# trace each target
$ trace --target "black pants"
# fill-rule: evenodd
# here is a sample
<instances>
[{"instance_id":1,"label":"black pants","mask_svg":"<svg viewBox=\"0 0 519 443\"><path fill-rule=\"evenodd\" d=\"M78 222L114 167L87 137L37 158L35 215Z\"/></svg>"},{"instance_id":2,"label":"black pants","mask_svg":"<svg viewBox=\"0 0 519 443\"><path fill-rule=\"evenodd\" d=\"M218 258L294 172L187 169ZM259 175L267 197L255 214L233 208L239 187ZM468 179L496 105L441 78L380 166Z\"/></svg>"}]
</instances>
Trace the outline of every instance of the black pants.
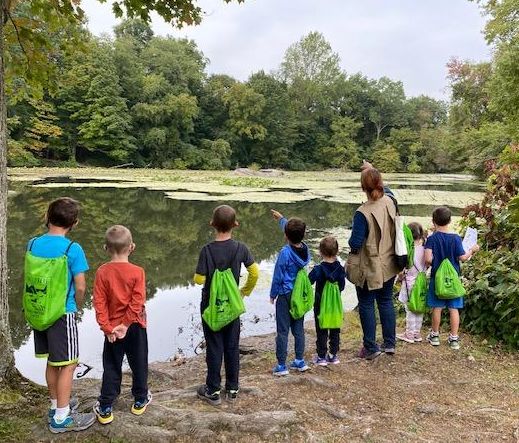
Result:
<instances>
[{"instance_id":1,"label":"black pants","mask_svg":"<svg viewBox=\"0 0 519 443\"><path fill-rule=\"evenodd\" d=\"M321 296L316 294L314 306L314 313L316 333L316 349L317 353L320 358L325 358L328 351L332 355L338 354L340 343L340 329L320 329L318 318L320 311ZM329 341L329 347L327 346Z\"/></svg>"},{"instance_id":2,"label":"black pants","mask_svg":"<svg viewBox=\"0 0 519 443\"><path fill-rule=\"evenodd\" d=\"M147 331L138 324L135 323L130 326L124 339L111 343L105 338L103 353L103 372L101 394L98 400L102 408L103 407L111 406L120 393L122 377L122 364L125 353L133 376L132 389L132 393L136 401L143 401L147 398L148 390L148 350Z\"/></svg>"},{"instance_id":3,"label":"black pants","mask_svg":"<svg viewBox=\"0 0 519 443\"><path fill-rule=\"evenodd\" d=\"M206 343L206 354L207 372L206 385L209 392L212 393L221 389L221 373L222 359L224 359L225 365L226 380L225 389L230 390L236 390L239 386L239 349L240 327L240 319L238 318L217 332L211 330L207 324L202 320L204 335Z\"/></svg>"}]
</instances>

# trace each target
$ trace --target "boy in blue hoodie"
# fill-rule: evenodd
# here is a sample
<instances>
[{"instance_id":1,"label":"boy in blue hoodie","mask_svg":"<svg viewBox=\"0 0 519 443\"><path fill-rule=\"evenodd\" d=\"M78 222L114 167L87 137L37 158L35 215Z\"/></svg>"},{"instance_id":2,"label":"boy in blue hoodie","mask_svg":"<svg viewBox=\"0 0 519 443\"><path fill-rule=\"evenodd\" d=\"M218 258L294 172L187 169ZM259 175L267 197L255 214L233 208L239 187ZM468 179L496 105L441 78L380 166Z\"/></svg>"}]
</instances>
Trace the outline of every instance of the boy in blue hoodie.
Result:
<instances>
[{"instance_id":1,"label":"boy in blue hoodie","mask_svg":"<svg viewBox=\"0 0 519 443\"><path fill-rule=\"evenodd\" d=\"M307 225L300 218L291 218L287 220L279 211L271 210L272 214L284 233L287 243L281 250L276 261L270 294L270 302L276 305L276 326L277 330L276 343L276 350L277 364L273 369L273 375L284 376L289 373L286 363L288 343L288 334L290 329L295 341L295 358L289 368L303 372L309 369L304 359L305 340L304 333L304 317L296 320L290 316L290 305L293 287L298 271L307 266L310 260L310 254L307 246L303 241Z\"/></svg>"},{"instance_id":2,"label":"boy in blue hoodie","mask_svg":"<svg viewBox=\"0 0 519 443\"><path fill-rule=\"evenodd\" d=\"M321 240L319 247L320 254L322 258L322 262L314 267L309 275L310 282L316 284L314 307L315 325L317 338L316 343L317 356L314 362L316 365L323 366L340 363L338 356L340 341L340 329L321 329L318 318L319 316L323 290L327 281L333 283L337 282L340 292L344 291L346 274L343 265L337 260L337 256L339 248L336 238L331 236L327 236Z\"/></svg>"}]
</instances>

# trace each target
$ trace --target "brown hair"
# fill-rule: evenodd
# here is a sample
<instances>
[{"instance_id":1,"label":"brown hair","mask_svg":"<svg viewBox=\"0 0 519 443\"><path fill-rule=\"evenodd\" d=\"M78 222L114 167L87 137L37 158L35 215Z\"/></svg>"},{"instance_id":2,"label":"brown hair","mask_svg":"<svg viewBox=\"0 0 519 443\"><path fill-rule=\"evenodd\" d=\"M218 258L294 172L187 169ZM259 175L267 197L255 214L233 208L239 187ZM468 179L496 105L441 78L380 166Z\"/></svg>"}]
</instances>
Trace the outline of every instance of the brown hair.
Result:
<instances>
[{"instance_id":1,"label":"brown hair","mask_svg":"<svg viewBox=\"0 0 519 443\"><path fill-rule=\"evenodd\" d=\"M337 256L339 248L338 242L336 238L332 236L328 236L323 238L320 242L319 246L319 250L322 256L329 257L333 257Z\"/></svg>"},{"instance_id":2,"label":"brown hair","mask_svg":"<svg viewBox=\"0 0 519 443\"><path fill-rule=\"evenodd\" d=\"M432 219L433 217L433 222L438 226L444 226L448 225L451 221L451 215L452 217L451 211L448 207L444 206L440 206L442 207L437 207L433 212Z\"/></svg>"},{"instance_id":3,"label":"brown hair","mask_svg":"<svg viewBox=\"0 0 519 443\"><path fill-rule=\"evenodd\" d=\"M72 228L78 220L80 205L78 201L68 197L61 197L51 202L47 210L45 220L47 227L51 224L58 227L67 228Z\"/></svg>"},{"instance_id":4,"label":"brown hair","mask_svg":"<svg viewBox=\"0 0 519 443\"><path fill-rule=\"evenodd\" d=\"M384 191L382 177L379 171L375 168L368 168L363 170L361 174L361 184L362 188L368 195L371 200L378 200L383 197Z\"/></svg>"},{"instance_id":5,"label":"brown hair","mask_svg":"<svg viewBox=\"0 0 519 443\"><path fill-rule=\"evenodd\" d=\"M408 224L408 226L411 231L414 240L423 240L425 243L426 237L426 236L423 228L421 224L416 222L413 222Z\"/></svg>"},{"instance_id":6,"label":"brown hair","mask_svg":"<svg viewBox=\"0 0 519 443\"><path fill-rule=\"evenodd\" d=\"M236 214L235 210L231 206L225 205L220 205L214 209L211 221L211 225L219 232L225 233L231 231L236 225Z\"/></svg>"},{"instance_id":7,"label":"brown hair","mask_svg":"<svg viewBox=\"0 0 519 443\"><path fill-rule=\"evenodd\" d=\"M107 229L105 236L105 242L106 248L108 252L115 253L120 253L126 250L133 242L131 231L123 225L114 225Z\"/></svg>"},{"instance_id":8,"label":"brown hair","mask_svg":"<svg viewBox=\"0 0 519 443\"><path fill-rule=\"evenodd\" d=\"M285 234L287 238L291 243L296 244L300 243L303 239L305 235L306 228L306 224L302 219L298 218L290 218L287 223L285 227Z\"/></svg>"}]
</instances>

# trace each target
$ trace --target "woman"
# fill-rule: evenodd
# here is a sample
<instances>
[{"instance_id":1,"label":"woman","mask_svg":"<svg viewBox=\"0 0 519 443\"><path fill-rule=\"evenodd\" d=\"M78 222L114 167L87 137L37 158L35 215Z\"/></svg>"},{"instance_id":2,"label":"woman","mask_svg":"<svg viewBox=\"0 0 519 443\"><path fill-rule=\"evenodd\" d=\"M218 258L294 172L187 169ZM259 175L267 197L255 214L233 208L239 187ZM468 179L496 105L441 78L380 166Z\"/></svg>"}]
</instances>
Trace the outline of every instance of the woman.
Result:
<instances>
[{"instance_id":1,"label":"woman","mask_svg":"<svg viewBox=\"0 0 519 443\"><path fill-rule=\"evenodd\" d=\"M368 201L359 207L354 216L351 236L349 243L351 251L347 262L346 269L348 280L356 285L360 318L363 331L363 348L360 356L372 360L382 354L376 342L376 319L374 303L376 299L378 307L384 341L384 351L389 354L394 354L395 348L396 321L393 303L392 289L398 270L395 261L395 228L396 206L394 200L385 194L381 173L375 168L366 168L361 175L361 183L363 191L367 194Z\"/></svg>"}]
</instances>

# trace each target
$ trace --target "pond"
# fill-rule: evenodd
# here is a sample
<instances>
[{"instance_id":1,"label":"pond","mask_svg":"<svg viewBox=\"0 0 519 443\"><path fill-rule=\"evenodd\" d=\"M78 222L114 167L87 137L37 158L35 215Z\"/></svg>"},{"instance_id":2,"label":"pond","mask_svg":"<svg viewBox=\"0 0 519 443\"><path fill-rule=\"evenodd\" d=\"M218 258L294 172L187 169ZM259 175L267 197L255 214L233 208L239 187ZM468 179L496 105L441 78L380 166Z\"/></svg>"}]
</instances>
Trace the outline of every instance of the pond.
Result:
<instances>
[{"instance_id":1,"label":"pond","mask_svg":"<svg viewBox=\"0 0 519 443\"><path fill-rule=\"evenodd\" d=\"M27 239L44 233L43 216L49 201L65 194L82 202L81 224L71 233L71 238L83 246L91 269L86 276L91 289L95 270L108 259L102 247L104 232L111 224L123 224L130 228L137 246L131 260L146 269L149 357L150 362L167 360L179 352L187 356L194 355L203 339L199 315L200 287L193 285L192 279L201 247L212 238L212 231L208 224L213 207L222 202L167 198L163 191L134 187L130 188L110 187L85 187L82 182L64 186L40 187L41 182L29 184L10 183L11 191L8 206L8 236L10 320L17 367L26 377L44 384L44 361L35 359L31 331L25 322L21 308L21 289L23 285L23 261ZM317 248L320 238L327 233L337 235L341 247L345 248L353 215L358 205L317 199L286 203L275 203L236 201L230 202L237 210L240 226L235 232L235 238L247 243L260 267L261 274L257 289L246 301L247 312L243 317L242 335L247 336L275 331L274 309L269 302L269 287L276 255L285 242L283 236L270 214L270 209L274 208L289 216L299 216L305 220L309 228L308 240L314 259L318 261ZM101 357L103 336L97 325L89 297L80 315L79 333L81 362L93 367L88 376L100 377L102 369ZM401 205L401 211L411 219L429 217L433 208L427 201L420 205ZM348 285L343 296L346 308L352 309L356 303L353 286ZM346 257L344 248L340 260Z\"/></svg>"}]
</instances>

